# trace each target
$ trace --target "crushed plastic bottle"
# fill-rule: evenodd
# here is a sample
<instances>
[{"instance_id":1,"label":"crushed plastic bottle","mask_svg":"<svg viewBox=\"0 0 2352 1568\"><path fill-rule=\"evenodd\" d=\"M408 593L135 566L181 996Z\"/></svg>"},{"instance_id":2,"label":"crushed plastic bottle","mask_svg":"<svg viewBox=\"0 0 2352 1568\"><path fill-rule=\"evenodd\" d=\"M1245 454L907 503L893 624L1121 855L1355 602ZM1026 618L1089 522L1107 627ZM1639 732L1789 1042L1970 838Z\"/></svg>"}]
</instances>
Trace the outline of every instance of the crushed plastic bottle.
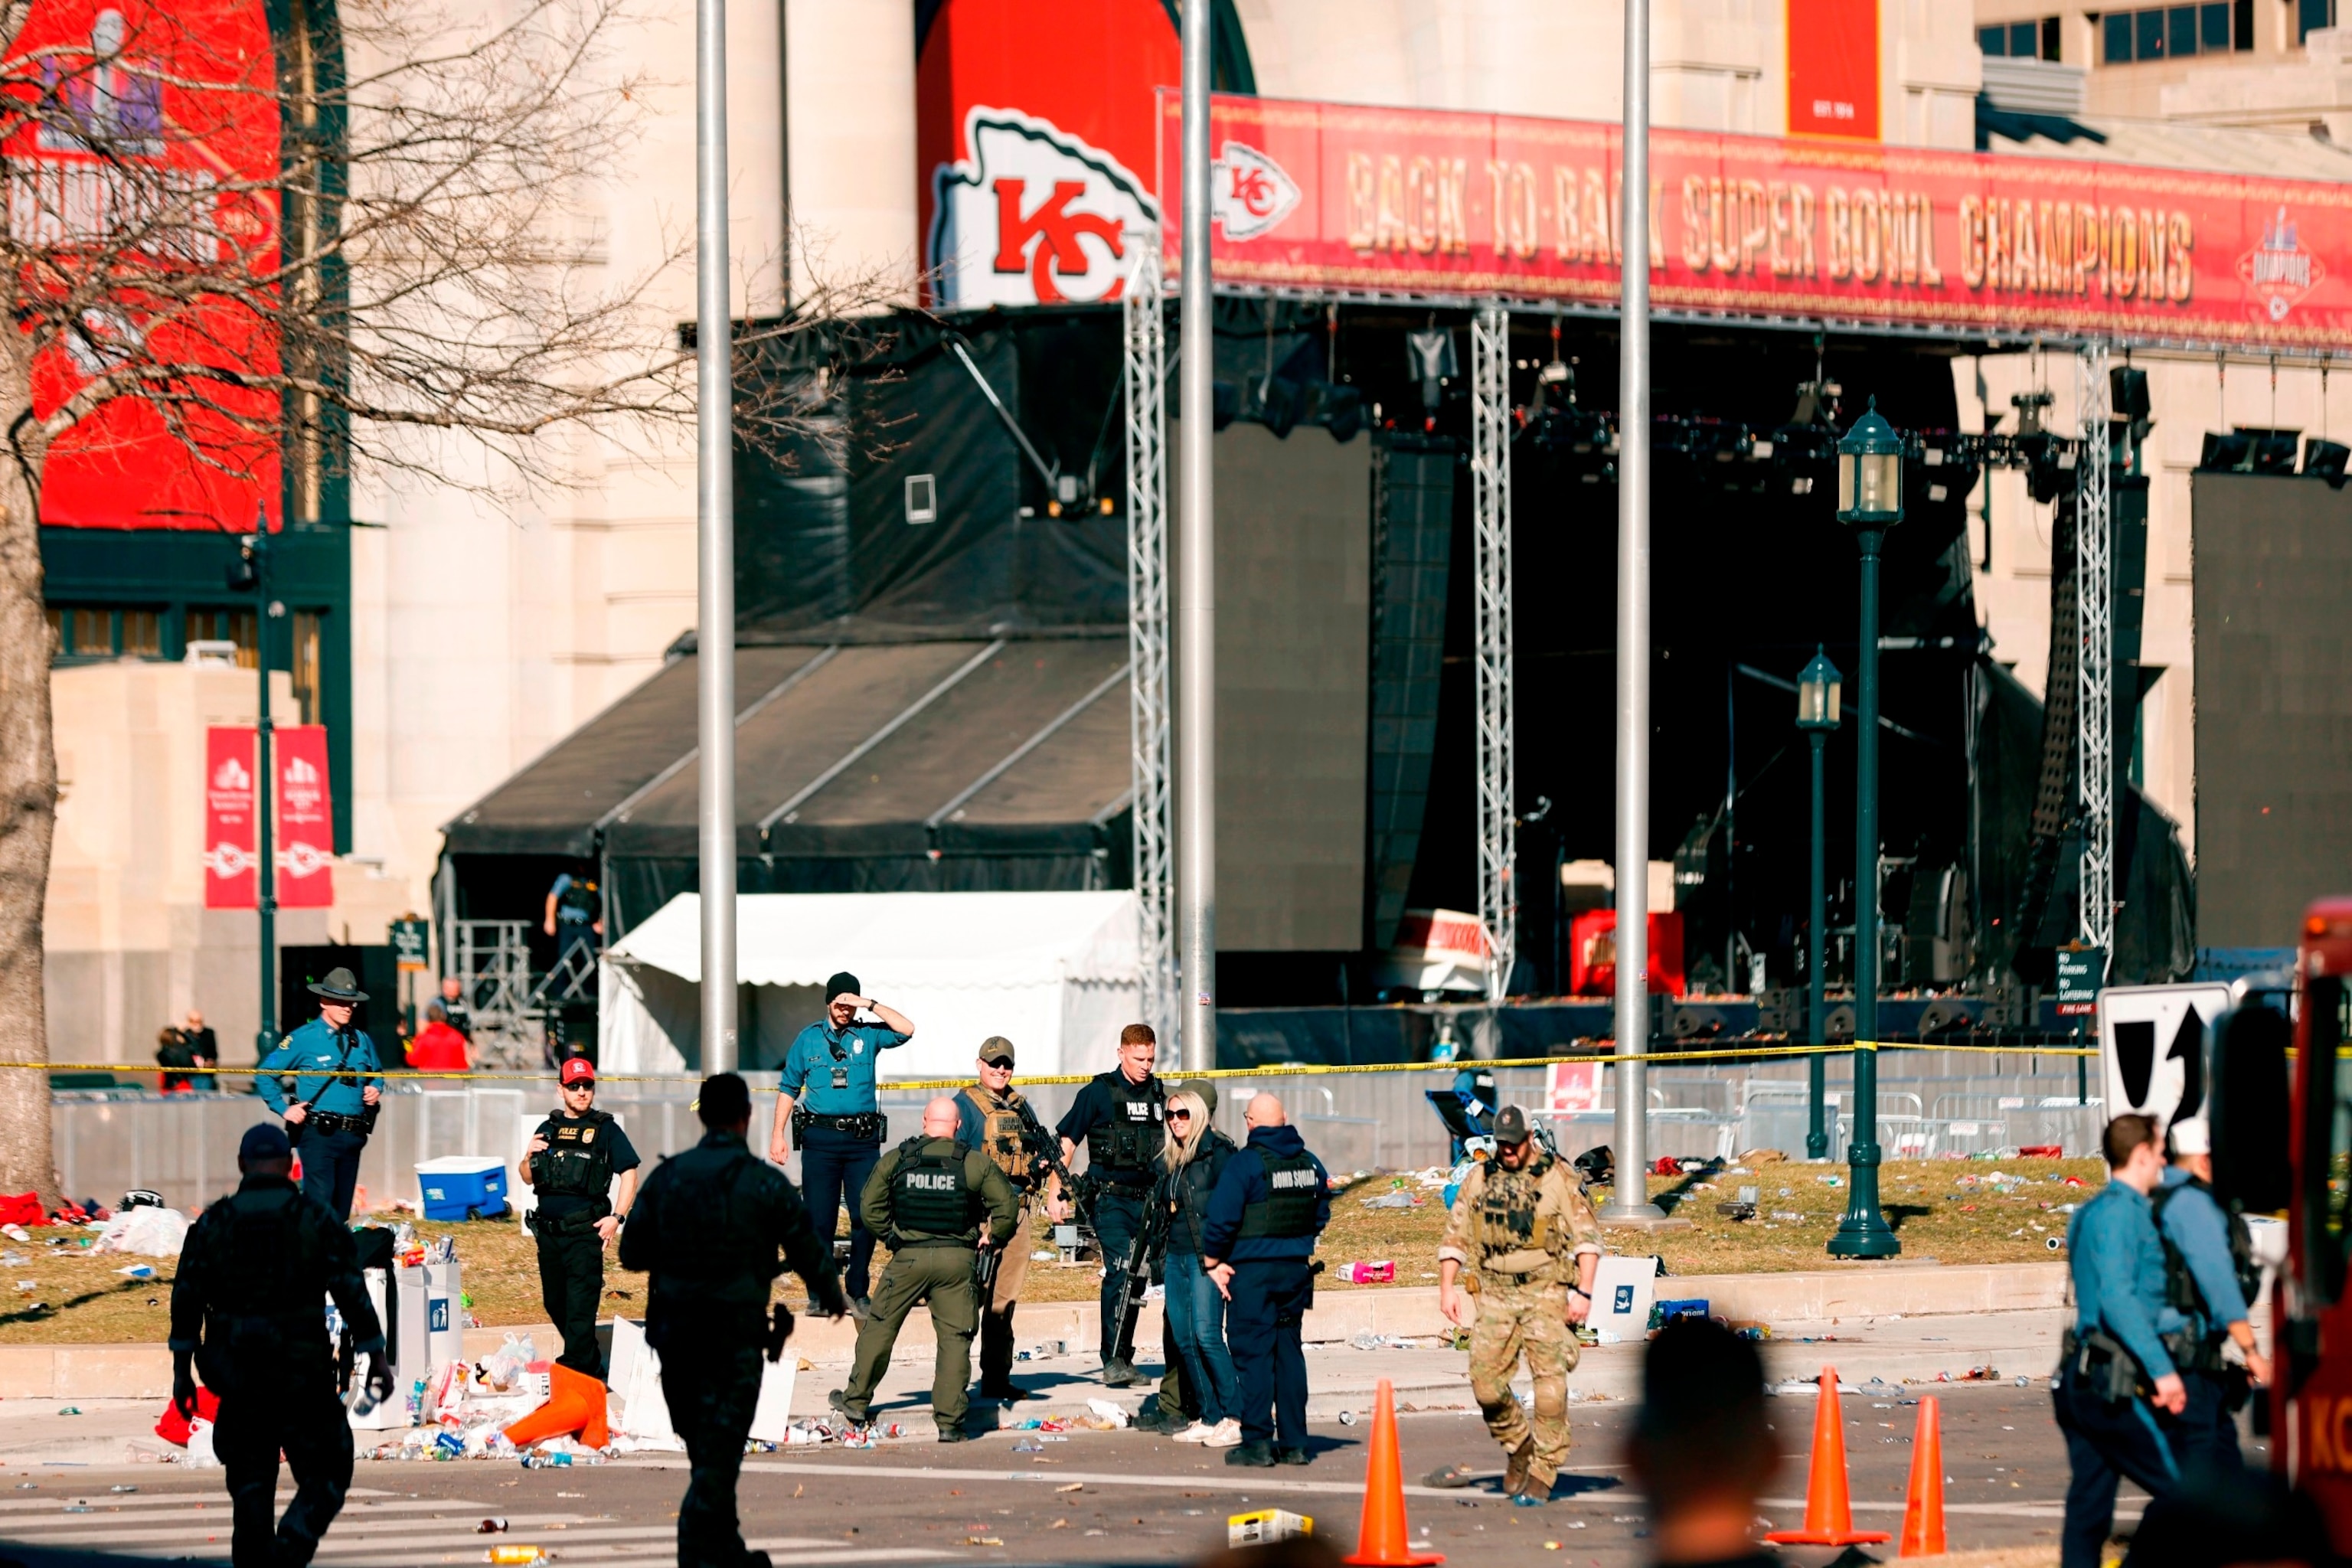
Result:
<instances>
[{"instance_id":1,"label":"crushed plastic bottle","mask_svg":"<svg viewBox=\"0 0 2352 1568\"><path fill-rule=\"evenodd\" d=\"M521 1461L523 1468L571 1468L574 1461L572 1453L560 1452L536 1452L525 1455Z\"/></svg>"}]
</instances>

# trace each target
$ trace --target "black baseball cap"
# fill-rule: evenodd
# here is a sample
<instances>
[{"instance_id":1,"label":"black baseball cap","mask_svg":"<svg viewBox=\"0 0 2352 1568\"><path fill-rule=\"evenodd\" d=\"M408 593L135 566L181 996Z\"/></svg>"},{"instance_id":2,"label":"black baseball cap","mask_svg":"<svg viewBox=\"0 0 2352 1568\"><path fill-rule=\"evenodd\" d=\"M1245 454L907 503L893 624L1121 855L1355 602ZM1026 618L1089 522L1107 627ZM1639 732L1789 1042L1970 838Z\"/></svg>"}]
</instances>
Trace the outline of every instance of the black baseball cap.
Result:
<instances>
[{"instance_id":1,"label":"black baseball cap","mask_svg":"<svg viewBox=\"0 0 2352 1568\"><path fill-rule=\"evenodd\" d=\"M1517 1105L1506 1105L1496 1116L1493 1127L1493 1137L1500 1144L1517 1145L1525 1142L1531 1135L1530 1124L1523 1109Z\"/></svg>"},{"instance_id":2,"label":"black baseball cap","mask_svg":"<svg viewBox=\"0 0 2352 1568\"><path fill-rule=\"evenodd\" d=\"M241 1139L238 1154L239 1161L251 1163L289 1159L291 1155L290 1141L280 1127L267 1123L257 1123L247 1129Z\"/></svg>"}]
</instances>

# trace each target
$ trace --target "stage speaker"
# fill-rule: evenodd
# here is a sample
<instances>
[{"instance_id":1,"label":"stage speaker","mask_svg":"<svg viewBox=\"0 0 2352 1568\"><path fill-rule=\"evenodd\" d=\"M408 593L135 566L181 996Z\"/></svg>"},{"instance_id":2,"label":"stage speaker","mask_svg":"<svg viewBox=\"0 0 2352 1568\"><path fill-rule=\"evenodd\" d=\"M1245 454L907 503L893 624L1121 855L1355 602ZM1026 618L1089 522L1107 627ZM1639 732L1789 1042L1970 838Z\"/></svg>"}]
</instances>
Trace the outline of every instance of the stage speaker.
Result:
<instances>
[{"instance_id":1,"label":"stage speaker","mask_svg":"<svg viewBox=\"0 0 2352 1568\"><path fill-rule=\"evenodd\" d=\"M2201 471L2244 471L2249 468L2252 447L2252 436L2243 432L2208 432L2203 438L2202 448L2198 468Z\"/></svg>"},{"instance_id":2,"label":"stage speaker","mask_svg":"<svg viewBox=\"0 0 2352 1568\"><path fill-rule=\"evenodd\" d=\"M2113 368L2110 373L2111 402L2111 418L2121 421L2139 422L2152 417L2148 376L2145 370L2127 366Z\"/></svg>"},{"instance_id":3,"label":"stage speaker","mask_svg":"<svg viewBox=\"0 0 2352 1568\"><path fill-rule=\"evenodd\" d=\"M2343 444L2314 437L2305 442L2302 470L2304 476L2325 479L2334 489L2341 489L2346 483L2347 462L2352 462L2352 448Z\"/></svg>"},{"instance_id":4,"label":"stage speaker","mask_svg":"<svg viewBox=\"0 0 2352 1568\"><path fill-rule=\"evenodd\" d=\"M2294 473L2298 447L2297 436L2292 432L2262 432L2254 437L2251 468L2253 473L2273 475L2290 475Z\"/></svg>"}]
</instances>

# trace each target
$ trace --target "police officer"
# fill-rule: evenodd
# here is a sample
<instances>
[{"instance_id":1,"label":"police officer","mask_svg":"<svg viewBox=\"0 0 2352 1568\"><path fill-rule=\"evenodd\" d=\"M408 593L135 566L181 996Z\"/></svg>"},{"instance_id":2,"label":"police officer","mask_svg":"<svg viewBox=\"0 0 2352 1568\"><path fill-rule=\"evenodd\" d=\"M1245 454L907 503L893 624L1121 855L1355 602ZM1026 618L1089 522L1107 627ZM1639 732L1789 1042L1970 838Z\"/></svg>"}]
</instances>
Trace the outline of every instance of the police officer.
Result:
<instances>
[{"instance_id":1,"label":"police officer","mask_svg":"<svg viewBox=\"0 0 2352 1568\"><path fill-rule=\"evenodd\" d=\"M1003 1247L1015 1237L1021 1215L1021 1197L1003 1169L986 1153L958 1140L958 1100L942 1095L927 1102L920 1133L884 1155L864 1190L860 1202L866 1226L888 1243L892 1256L866 1320L860 1326L849 1383L831 1396L832 1405L862 1426L904 1320L915 1306L928 1300L937 1345L932 1405L940 1442L965 1442L971 1343L978 1324L979 1306L974 1276L976 1250Z\"/></svg>"},{"instance_id":2,"label":"police officer","mask_svg":"<svg viewBox=\"0 0 2352 1568\"><path fill-rule=\"evenodd\" d=\"M837 1318L847 1311L827 1245L821 1244L793 1184L780 1172L751 1155L746 1142L751 1113L749 1090L740 1076L727 1072L704 1080L696 1106L707 1133L695 1148L661 1163L646 1180L620 1239L621 1267L651 1274L646 1339L660 1357L663 1394L673 1424L687 1446L691 1477L678 1513L677 1562L681 1568L767 1568L767 1554L747 1551L740 1535L735 1497L745 1444L761 1389L772 1281L787 1266L805 1281L816 1313Z\"/></svg>"},{"instance_id":3,"label":"police officer","mask_svg":"<svg viewBox=\"0 0 2352 1568\"><path fill-rule=\"evenodd\" d=\"M2188 1413L2212 1417L2202 1430L2184 1419L2179 1444L2186 1467L2208 1466L2233 1473L2243 1467L2234 1412L2245 1402L2249 1379L2257 1386L2268 1384L2270 1365L2256 1351L2248 1302L2260 1288L2260 1269L2252 1259L2250 1236L2242 1217L2225 1212L2212 1194L2209 1127L2200 1117L2179 1121L2168 1130L2171 1161L2151 1199L2165 1257L2168 1299L2191 1321L2180 1339L2167 1345L2192 1394ZM2242 1368L2224 1360L2223 1345L2234 1341L2244 1361Z\"/></svg>"},{"instance_id":4,"label":"police officer","mask_svg":"<svg viewBox=\"0 0 2352 1568\"><path fill-rule=\"evenodd\" d=\"M980 1340L980 1396L1013 1404L1034 1396L1011 1380L1013 1353L1013 1317L1030 1262L1029 1226L1033 1203L1046 1180L1045 1163L1036 1155L1037 1142L1046 1135L1024 1097L1010 1087L1016 1056L1013 1043L1001 1036L984 1040L977 1055L977 1081L957 1094L957 1141L983 1153L1003 1172L1021 1199L1022 1207L1012 1244L1005 1247L997 1268L991 1300L982 1304Z\"/></svg>"},{"instance_id":5,"label":"police officer","mask_svg":"<svg viewBox=\"0 0 2352 1568\"><path fill-rule=\"evenodd\" d=\"M584 1056L566 1058L560 1071L561 1107L536 1128L517 1173L538 1197L530 1226L536 1241L543 1308L564 1339L561 1363L601 1381L604 1372L596 1331L604 1285L604 1253L624 1223L635 1196L642 1161L615 1119L593 1106L597 1084L593 1066ZM614 1176L620 1181L617 1202L610 1195Z\"/></svg>"},{"instance_id":6,"label":"police officer","mask_svg":"<svg viewBox=\"0 0 2352 1568\"><path fill-rule=\"evenodd\" d=\"M2209 1428L2211 1414L2190 1412L2191 1395L2164 1341L2181 1332L2188 1321L2167 1299L2164 1258L2148 1195L2162 1181L2164 1163L2154 1118L2128 1113L2109 1121L2102 1142L2112 1181L2078 1210L2069 1226L2067 1244L2079 1321L2063 1338L2062 1361L2052 1388L2056 1418L2066 1441L2071 1470L2062 1535L2061 1568L2098 1568L2112 1527L2118 1477L2126 1477L2158 1499L2179 1490L2184 1477L2180 1442L2185 1428Z\"/></svg>"},{"instance_id":7,"label":"police officer","mask_svg":"<svg viewBox=\"0 0 2352 1568\"><path fill-rule=\"evenodd\" d=\"M1126 1286L1124 1266L1143 1223L1144 1198L1157 1180L1156 1161L1164 1141L1165 1088L1154 1075L1156 1036L1150 1026L1135 1022L1121 1030L1117 1066L1084 1085L1057 1127L1066 1165L1082 1142L1089 1153L1085 1178L1090 1190L1091 1216L1106 1266L1100 1298L1100 1331L1104 1384L1110 1387L1127 1387L1143 1379L1132 1362L1132 1338L1119 1333L1119 1303Z\"/></svg>"},{"instance_id":8,"label":"police officer","mask_svg":"<svg viewBox=\"0 0 2352 1568\"><path fill-rule=\"evenodd\" d=\"M1286 1122L1285 1109L1276 1095L1263 1091L1251 1098L1244 1116L1248 1140L1228 1161L1211 1195L1202 1244L1202 1267L1228 1298L1226 1330L1237 1376L1242 1443L1225 1453L1228 1465L1264 1467L1312 1462L1306 1447L1307 1374L1301 1342L1302 1317L1313 1301L1312 1254L1330 1211L1328 1171Z\"/></svg>"},{"instance_id":9,"label":"police officer","mask_svg":"<svg viewBox=\"0 0 2352 1568\"><path fill-rule=\"evenodd\" d=\"M289 1141L301 1150L302 1189L342 1222L350 1217L362 1152L374 1126L382 1096L381 1060L370 1035L352 1025L356 1005L368 999L348 968L337 967L306 988L320 998L320 1016L288 1034L257 1067L257 1081L268 1108L284 1118Z\"/></svg>"},{"instance_id":10,"label":"police officer","mask_svg":"<svg viewBox=\"0 0 2352 1568\"><path fill-rule=\"evenodd\" d=\"M783 1063L768 1158L782 1166L798 1146L810 1216L821 1239L830 1247L841 1205L846 1200L852 1223L846 1290L862 1313L866 1308L874 1237L862 1222L860 1197L879 1159L887 1125L875 1098L878 1054L910 1041L916 1027L905 1016L863 994L856 974L840 971L828 979L826 1017L805 1027L795 1037ZM870 1014L878 1024L856 1023L860 1012Z\"/></svg>"},{"instance_id":11,"label":"police officer","mask_svg":"<svg viewBox=\"0 0 2352 1568\"><path fill-rule=\"evenodd\" d=\"M1586 1320L1602 1245L1600 1224L1571 1170L1535 1139L1524 1110L1506 1105L1493 1120L1496 1162L1473 1164L1457 1194L1440 1247L1440 1311L1472 1332L1469 1368L1475 1398L1507 1457L1505 1489L1517 1506L1538 1506L1547 1500L1570 1447L1567 1377L1580 1358L1574 1327ZM1533 1383L1533 1422L1510 1386L1523 1353ZM1456 1287L1465 1268L1475 1300Z\"/></svg>"},{"instance_id":12,"label":"police officer","mask_svg":"<svg viewBox=\"0 0 2352 1568\"><path fill-rule=\"evenodd\" d=\"M320 1302L330 1291L367 1361L366 1387L380 1401L393 1391L382 1328L361 1276L353 1237L344 1225L289 1180L292 1149L281 1129L264 1123L247 1129L237 1154L242 1179L237 1193L213 1204L188 1231L177 1268L170 1307L173 1404L185 1420L197 1413L197 1374L220 1400L214 1439L232 1501L234 1568L299 1568L310 1562L344 1500L352 1478L353 1448L350 1422L335 1389L336 1369ZM282 1521L276 1517L275 1497L281 1448L298 1488Z\"/></svg>"},{"instance_id":13,"label":"police officer","mask_svg":"<svg viewBox=\"0 0 2352 1568\"><path fill-rule=\"evenodd\" d=\"M542 931L558 941L558 949L552 969L561 969L573 949L586 947L592 962L604 927L601 890L589 866L584 861L557 877L546 898Z\"/></svg>"}]
</instances>

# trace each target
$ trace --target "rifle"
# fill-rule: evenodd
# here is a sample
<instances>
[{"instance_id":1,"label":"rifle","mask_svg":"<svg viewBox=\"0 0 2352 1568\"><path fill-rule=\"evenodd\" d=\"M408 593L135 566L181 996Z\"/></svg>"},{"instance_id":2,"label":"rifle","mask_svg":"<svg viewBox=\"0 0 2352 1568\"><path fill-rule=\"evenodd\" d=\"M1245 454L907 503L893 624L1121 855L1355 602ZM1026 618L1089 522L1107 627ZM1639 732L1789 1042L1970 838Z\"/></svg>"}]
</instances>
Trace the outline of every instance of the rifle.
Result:
<instances>
[{"instance_id":1,"label":"rifle","mask_svg":"<svg viewBox=\"0 0 2352 1568\"><path fill-rule=\"evenodd\" d=\"M976 1292L981 1310L987 1310L992 1300L993 1287L1002 1261L1002 1247L979 1247L975 1253L973 1272ZM1021 1237L1017 1235L1009 1245L1021 1244Z\"/></svg>"},{"instance_id":2,"label":"rifle","mask_svg":"<svg viewBox=\"0 0 2352 1568\"><path fill-rule=\"evenodd\" d=\"M1118 1334L1109 1342L1114 1347L1129 1344L1148 1293L1151 1259L1164 1249L1170 1218L1166 1177L1161 1177L1146 1191L1141 1222L1125 1263L1118 1310Z\"/></svg>"},{"instance_id":3,"label":"rifle","mask_svg":"<svg viewBox=\"0 0 2352 1568\"><path fill-rule=\"evenodd\" d=\"M1072 1175L1060 1153L1058 1139L1038 1121L1032 1108L1024 1100L1017 1108L1022 1123L1024 1142L1034 1160L1043 1164L1056 1180L1065 1197L1072 1205L1073 1215L1079 1223L1091 1226L1091 1205L1076 1178Z\"/></svg>"}]
</instances>

